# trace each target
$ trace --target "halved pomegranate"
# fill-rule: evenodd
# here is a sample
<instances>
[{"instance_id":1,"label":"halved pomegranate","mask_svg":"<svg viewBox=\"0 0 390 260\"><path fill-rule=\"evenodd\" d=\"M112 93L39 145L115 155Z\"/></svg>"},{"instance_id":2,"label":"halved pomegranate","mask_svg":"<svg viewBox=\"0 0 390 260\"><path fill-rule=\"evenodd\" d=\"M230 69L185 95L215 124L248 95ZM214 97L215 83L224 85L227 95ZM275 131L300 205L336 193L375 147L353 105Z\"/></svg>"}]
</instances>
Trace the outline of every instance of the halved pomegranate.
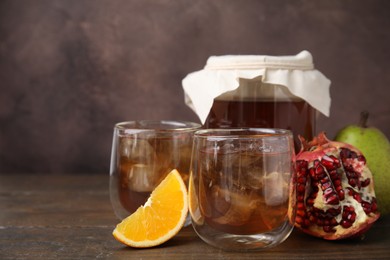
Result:
<instances>
[{"instance_id":1,"label":"halved pomegranate","mask_svg":"<svg viewBox=\"0 0 390 260\"><path fill-rule=\"evenodd\" d=\"M373 178L363 155L357 148L344 143L331 141L326 138L325 133L321 133L310 142L300 137L302 147L296 158L296 194L297 210L295 226L306 233L329 240L334 240L358 236L366 232L379 217L375 195Z\"/></svg>"}]
</instances>

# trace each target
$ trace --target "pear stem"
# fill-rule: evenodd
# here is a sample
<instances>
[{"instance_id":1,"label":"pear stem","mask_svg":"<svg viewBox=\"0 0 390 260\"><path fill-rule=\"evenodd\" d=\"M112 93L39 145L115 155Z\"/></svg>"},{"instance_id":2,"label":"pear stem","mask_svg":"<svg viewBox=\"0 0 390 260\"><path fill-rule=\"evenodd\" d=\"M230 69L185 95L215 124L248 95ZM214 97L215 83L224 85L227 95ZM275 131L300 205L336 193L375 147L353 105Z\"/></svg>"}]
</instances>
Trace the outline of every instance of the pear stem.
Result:
<instances>
[{"instance_id":1,"label":"pear stem","mask_svg":"<svg viewBox=\"0 0 390 260\"><path fill-rule=\"evenodd\" d=\"M367 128L367 121L369 116L369 112L367 111L362 111L360 115L360 120L359 125L364 128Z\"/></svg>"}]
</instances>

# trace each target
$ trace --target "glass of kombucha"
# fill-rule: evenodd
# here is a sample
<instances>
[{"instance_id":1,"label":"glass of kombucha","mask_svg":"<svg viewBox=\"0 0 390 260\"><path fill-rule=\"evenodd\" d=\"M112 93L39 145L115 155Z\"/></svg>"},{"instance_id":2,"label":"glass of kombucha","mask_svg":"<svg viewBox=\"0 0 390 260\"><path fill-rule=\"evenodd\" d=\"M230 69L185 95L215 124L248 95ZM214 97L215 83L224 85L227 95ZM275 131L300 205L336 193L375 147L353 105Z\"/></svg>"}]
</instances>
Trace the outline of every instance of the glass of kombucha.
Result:
<instances>
[{"instance_id":1,"label":"glass of kombucha","mask_svg":"<svg viewBox=\"0 0 390 260\"><path fill-rule=\"evenodd\" d=\"M193 134L201 125L196 123L180 121L160 121L145 120L141 121L132 121L119 123L115 125L114 129L111 158L110 175L110 198L114 211L118 218L123 219L133 213L137 208L145 203L153 190L173 169L177 169L187 184L188 184Z\"/></svg>"},{"instance_id":2,"label":"glass of kombucha","mask_svg":"<svg viewBox=\"0 0 390 260\"><path fill-rule=\"evenodd\" d=\"M292 131L279 129L246 128L236 129L230 129L206 129L197 131L194 136L189 187L189 203L193 226L198 235L206 242L211 245L226 250L252 250L261 249L278 245L288 237L293 228L292 220L295 215L295 203L292 199L294 168L294 150Z\"/></svg>"}]
</instances>

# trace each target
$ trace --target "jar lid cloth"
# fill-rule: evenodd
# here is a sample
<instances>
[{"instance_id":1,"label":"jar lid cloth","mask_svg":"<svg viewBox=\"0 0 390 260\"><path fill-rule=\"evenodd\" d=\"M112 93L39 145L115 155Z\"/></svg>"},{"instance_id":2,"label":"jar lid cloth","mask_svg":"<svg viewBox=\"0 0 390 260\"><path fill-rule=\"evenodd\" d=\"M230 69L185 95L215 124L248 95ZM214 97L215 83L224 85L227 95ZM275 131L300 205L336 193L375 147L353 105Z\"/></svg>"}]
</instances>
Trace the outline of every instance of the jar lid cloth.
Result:
<instances>
[{"instance_id":1,"label":"jar lid cloth","mask_svg":"<svg viewBox=\"0 0 390 260\"><path fill-rule=\"evenodd\" d=\"M261 76L263 83L281 85L287 87L292 94L304 100L316 109L326 116L329 116L331 103L330 92L330 80L317 70L314 69L312 55L307 51L303 51L294 56L277 56L255 55L235 55L213 56L209 57L203 70L196 71L188 74L182 81L185 98L185 103L198 115L203 125L209 113L215 98L229 91L233 91L239 87L239 79L253 79Z\"/></svg>"}]
</instances>

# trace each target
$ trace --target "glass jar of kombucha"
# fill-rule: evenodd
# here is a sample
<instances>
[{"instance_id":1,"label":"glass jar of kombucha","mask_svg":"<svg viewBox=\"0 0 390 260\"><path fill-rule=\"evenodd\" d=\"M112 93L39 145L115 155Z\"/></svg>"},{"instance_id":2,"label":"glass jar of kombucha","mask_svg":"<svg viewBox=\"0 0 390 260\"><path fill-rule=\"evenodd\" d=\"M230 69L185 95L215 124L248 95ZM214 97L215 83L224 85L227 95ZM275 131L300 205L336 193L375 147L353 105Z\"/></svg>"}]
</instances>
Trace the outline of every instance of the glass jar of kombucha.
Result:
<instances>
[{"instance_id":1,"label":"glass jar of kombucha","mask_svg":"<svg viewBox=\"0 0 390 260\"><path fill-rule=\"evenodd\" d=\"M311 140L316 130L316 117L317 111L304 100L301 98L293 95L286 87L279 85L263 83L259 77L254 79L240 79L240 85L236 90L225 93L215 98L213 104L204 124L204 128L221 128L244 127L269 128L278 128L292 130L295 135L300 135Z\"/></svg>"},{"instance_id":2,"label":"glass jar of kombucha","mask_svg":"<svg viewBox=\"0 0 390 260\"><path fill-rule=\"evenodd\" d=\"M210 57L204 69L190 74L183 80L183 87L185 92L186 102L199 116L205 128L228 128L245 127L289 129L293 132L297 150L299 148L298 134L310 140L316 133L316 119L318 111L329 117L330 103L330 97L329 93L330 81L321 73L314 69L311 53L304 51L294 56L229 55Z\"/></svg>"}]
</instances>

